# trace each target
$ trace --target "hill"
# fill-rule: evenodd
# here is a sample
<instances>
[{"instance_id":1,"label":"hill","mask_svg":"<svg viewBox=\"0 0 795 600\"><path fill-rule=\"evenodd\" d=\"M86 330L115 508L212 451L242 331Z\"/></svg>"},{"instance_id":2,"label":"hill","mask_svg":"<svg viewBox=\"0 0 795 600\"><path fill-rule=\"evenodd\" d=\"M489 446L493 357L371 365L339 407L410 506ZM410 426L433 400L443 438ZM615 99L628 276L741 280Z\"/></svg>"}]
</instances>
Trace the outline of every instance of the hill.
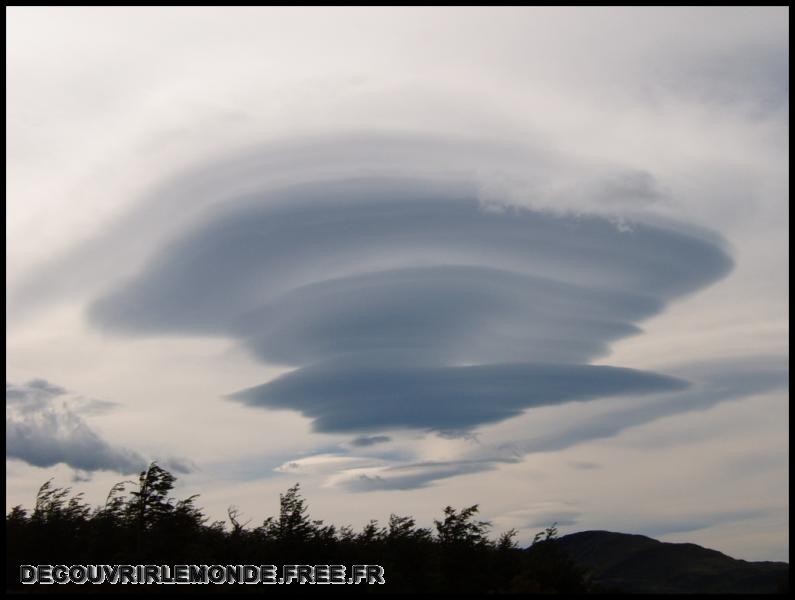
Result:
<instances>
[{"instance_id":1,"label":"hill","mask_svg":"<svg viewBox=\"0 0 795 600\"><path fill-rule=\"evenodd\" d=\"M720 552L689 543L672 543L662 542L645 536L604 531L586 531L560 537L558 541L562 550L589 572L594 582L604 588L636 593L777 593L788 587L789 564L781 562L750 562L732 558Z\"/></svg>"}]
</instances>

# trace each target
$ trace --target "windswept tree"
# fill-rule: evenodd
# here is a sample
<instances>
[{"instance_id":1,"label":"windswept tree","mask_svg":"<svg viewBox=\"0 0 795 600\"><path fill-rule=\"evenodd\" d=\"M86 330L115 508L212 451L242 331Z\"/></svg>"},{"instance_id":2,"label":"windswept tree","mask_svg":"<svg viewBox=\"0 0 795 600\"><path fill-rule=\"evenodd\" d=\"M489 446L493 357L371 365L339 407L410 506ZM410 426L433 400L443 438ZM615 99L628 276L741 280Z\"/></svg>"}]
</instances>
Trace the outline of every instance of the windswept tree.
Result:
<instances>
[{"instance_id":1,"label":"windswept tree","mask_svg":"<svg viewBox=\"0 0 795 600\"><path fill-rule=\"evenodd\" d=\"M300 493L300 484L296 484L289 488L286 493L280 495L280 508L278 518L269 517L264 522L262 528L268 537L285 544L296 544L308 541L312 535L313 524L308 515L308 508L304 499Z\"/></svg>"},{"instance_id":2,"label":"windswept tree","mask_svg":"<svg viewBox=\"0 0 795 600\"><path fill-rule=\"evenodd\" d=\"M419 527L413 517L391 514L385 526L372 519L357 532L351 526L336 527L312 518L298 483L279 496L279 515L265 519L259 528L247 528L249 520L242 521L240 510L232 505L227 512L229 526L223 521L208 522L194 495L179 500L173 497L176 478L154 462L139 474L137 482L123 481L112 487L103 503L92 510L79 495L48 481L39 489L32 511L16 505L6 516L7 574L11 587L17 589L19 564L376 564L384 567L388 592L471 592L583 590L583 578L555 545L557 531L554 526L538 535L529 550L517 548L514 529L503 534L496 542L489 538L490 522L478 519L478 505L458 509L448 506L432 528ZM262 591L258 586L235 587L235 591L251 592ZM368 591L367 586L351 587L349 591Z\"/></svg>"},{"instance_id":3,"label":"windswept tree","mask_svg":"<svg viewBox=\"0 0 795 600\"><path fill-rule=\"evenodd\" d=\"M207 519L196 505L197 494L179 501L171 496L176 480L175 476L153 461L139 476L137 486L123 505L118 501L113 488L109 497L108 510L122 510L124 520L135 533L135 550L139 561L153 561L158 557L167 557L174 552L177 546L189 547L191 556L201 555L200 546L197 541L202 526Z\"/></svg>"},{"instance_id":4,"label":"windswept tree","mask_svg":"<svg viewBox=\"0 0 795 600\"><path fill-rule=\"evenodd\" d=\"M480 507L476 504L462 509L459 511L450 506L445 507L443 520L434 520L439 547L439 571L442 577L451 587L451 591L464 592L473 587L480 588L488 584L487 579L489 569L483 569L494 544L487 536L491 526L491 522L475 519Z\"/></svg>"},{"instance_id":5,"label":"windswept tree","mask_svg":"<svg viewBox=\"0 0 795 600\"><path fill-rule=\"evenodd\" d=\"M152 527L157 521L170 513L174 509L173 502L169 495L173 488L176 478L170 473L155 463L153 461L146 470L139 473L138 488L131 493L132 499L128 504L128 513L136 523L139 531L143 531Z\"/></svg>"},{"instance_id":6,"label":"windswept tree","mask_svg":"<svg viewBox=\"0 0 795 600\"><path fill-rule=\"evenodd\" d=\"M487 521L480 521L473 519L479 511L478 504L457 511L450 506L445 507L443 520L433 520L441 543L461 547L472 547L488 545L491 543L487 536L491 523Z\"/></svg>"}]
</instances>

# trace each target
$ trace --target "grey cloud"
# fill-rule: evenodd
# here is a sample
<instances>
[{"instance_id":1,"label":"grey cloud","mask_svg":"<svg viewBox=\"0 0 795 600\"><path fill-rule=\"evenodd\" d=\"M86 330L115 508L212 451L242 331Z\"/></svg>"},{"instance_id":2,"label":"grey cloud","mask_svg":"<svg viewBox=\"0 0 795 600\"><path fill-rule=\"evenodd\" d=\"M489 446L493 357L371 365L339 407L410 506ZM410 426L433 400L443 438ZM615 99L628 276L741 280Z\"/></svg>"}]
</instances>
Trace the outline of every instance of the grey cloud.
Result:
<instances>
[{"instance_id":1,"label":"grey cloud","mask_svg":"<svg viewBox=\"0 0 795 600\"><path fill-rule=\"evenodd\" d=\"M351 440L350 444L355 447L367 447L387 442L388 442L392 439L388 436L382 435L377 435L373 436L359 436Z\"/></svg>"},{"instance_id":2,"label":"grey cloud","mask_svg":"<svg viewBox=\"0 0 795 600\"><path fill-rule=\"evenodd\" d=\"M611 437L628 428L650 422L660 418L689 411L706 410L718 404L788 387L788 367L786 357L746 357L670 367L670 371L691 381L691 387L679 394L669 394L663 397L654 397L595 416L589 417L587 421L568 423L553 431L536 433L532 439L512 442L500 446L502 450L523 454L561 450L591 440ZM665 443L675 443L677 435L668 433ZM652 440L646 440L647 447L651 444Z\"/></svg>"},{"instance_id":3,"label":"grey cloud","mask_svg":"<svg viewBox=\"0 0 795 600\"><path fill-rule=\"evenodd\" d=\"M481 465L483 470L495 468L501 463L519 460L526 454L562 450L591 440L611 437L631 427L648 423L660 418L689 411L705 410L719 403L745 398L755 394L784 389L788 386L788 362L785 356L748 356L737 358L670 366L667 370L689 380L691 385L680 392L640 399L632 398L631 402L607 412L582 419L564 419L556 426L533 432L530 438L490 446L477 442L477 451L467 454L460 461L463 470L451 469L452 474L475 472L472 465ZM437 479L451 476L447 470L427 470L392 481L386 474L360 476L359 480L345 485L361 491L380 489L410 489L412 485L425 487ZM696 515L691 519L676 523L661 521L645 532L650 535L669 532L694 530L711 526L710 515ZM786 457L764 455L760 457L749 457L740 465L735 459L725 467L732 472L747 467L761 468L770 460L786 462ZM658 443L676 444L679 437L676 432L670 433L657 442L647 438L644 443L648 447ZM598 464L586 460L570 463L574 469L587 470L601 468ZM550 525L542 519L528 527ZM395 465L395 471L399 472L402 465ZM566 519L558 519L561 526ZM677 531L671 527L685 527Z\"/></svg>"},{"instance_id":4,"label":"grey cloud","mask_svg":"<svg viewBox=\"0 0 795 600\"><path fill-rule=\"evenodd\" d=\"M520 525L521 528L544 528L552 526L553 524L559 527L567 527L576 525L579 521L582 512L575 510L554 510L556 511L538 512L525 522Z\"/></svg>"},{"instance_id":5,"label":"grey cloud","mask_svg":"<svg viewBox=\"0 0 795 600\"><path fill-rule=\"evenodd\" d=\"M38 467L49 467L63 463L73 468L75 481L84 481L90 478L90 472L98 470L112 470L123 474L136 473L148 463L138 452L115 446L103 439L86 421L83 417L106 412L116 407L116 403L73 395L68 390L42 379L36 379L23 384L6 383L6 454L8 458L17 459ZM184 462L174 461L174 469L180 472L187 472Z\"/></svg>"},{"instance_id":6,"label":"grey cloud","mask_svg":"<svg viewBox=\"0 0 795 600\"><path fill-rule=\"evenodd\" d=\"M737 109L747 112L751 116L760 117L781 109L786 109L789 95L789 55L788 40L778 40L747 42L707 52L701 52L685 57L675 64L660 65L654 72L658 78L657 85L662 86L686 100L715 104L722 108Z\"/></svg>"},{"instance_id":7,"label":"grey cloud","mask_svg":"<svg viewBox=\"0 0 795 600\"><path fill-rule=\"evenodd\" d=\"M598 289L612 289L650 298L647 315L659 310L660 303L699 288L727 273L732 265L724 250L710 240L643 223L634 223L631 233L621 232L608 218L587 216L569 217L521 209L499 212L483 210L474 189L466 185L444 185L438 182L379 179L299 185L284 191L248 199L166 245L141 275L91 305L90 320L101 327L129 333L194 332L224 334L249 324L238 319L289 291L325 280L411 266L465 266L502 269L532 276L552 278Z\"/></svg>"},{"instance_id":8,"label":"grey cloud","mask_svg":"<svg viewBox=\"0 0 795 600\"><path fill-rule=\"evenodd\" d=\"M560 362L582 362L606 353L608 342L639 332L633 321L659 311L660 301L644 294L582 286L493 268L462 266L448 266L390 270L320 282L297 288L241 318L236 333L256 355L266 361L293 365L309 363L342 355L383 351L411 352L415 359L421 356L434 363L502 362L521 357L527 361Z\"/></svg>"},{"instance_id":9,"label":"grey cloud","mask_svg":"<svg viewBox=\"0 0 795 600\"><path fill-rule=\"evenodd\" d=\"M528 408L576 400L587 400L605 396L649 393L682 389L686 384L681 380L629 369L586 365L503 364L460 367L431 367L391 364L372 364L372 359L358 358L352 362L329 362L296 370L265 384L233 394L232 398L246 404L271 408L291 408L312 419L316 431L367 431L394 428L447 429L468 429L484 423L499 421L519 414Z\"/></svg>"},{"instance_id":10,"label":"grey cloud","mask_svg":"<svg viewBox=\"0 0 795 600\"><path fill-rule=\"evenodd\" d=\"M728 511L693 513L672 517L668 519L644 516L632 530L644 535L655 537L676 533L683 533L701 530L725 523L732 523L766 516L777 509L762 508L764 509L748 509Z\"/></svg>"},{"instance_id":11,"label":"grey cloud","mask_svg":"<svg viewBox=\"0 0 795 600\"><path fill-rule=\"evenodd\" d=\"M6 426L6 457L23 460L29 464L40 467L49 467L62 463L83 471L110 470L125 474L137 472L147 462L136 452L112 446L91 429L78 415L68 411L59 411L50 408L18 418L7 417Z\"/></svg>"},{"instance_id":12,"label":"grey cloud","mask_svg":"<svg viewBox=\"0 0 795 600\"><path fill-rule=\"evenodd\" d=\"M609 206L617 207L622 206L637 208L641 206L653 204L666 198L666 193L651 173L641 170L628 170L609 175L599 186L582 191L586 194L590 194L597 201Z\"/></svg>"},{"instance_id":13,"label":"grey cloud","mask_svg":"<svg viewBox=\"0 0 795 600\"><path fill-rule=\"evenodd\" d=\"M705 410L720 403L745 398L753 395L788 388L788 358L779 356L747 356L671 366L666 370L686 378L692 383L683 389L682 380L672 380L679 383L680 392L657 395L642 399L634 398L635 393L627 389L626 394L632 396L631 402L600 414L563 420L553 428L546 427L523 439L486 446L470 435L477 448L465 454L459 461L394 464L375 473L366 473L338 482L341 486L353 491L404 490L426 487L439 479L494 469L501 464L519 461L527 454L562 450L592 440L612 437L628 428L648 423L660 418L689 411ZM737 512L725 517L701 514L683 519L638 524L648 536L702 529L725 521L755 517ZM767 467L769 463L779 464L785 457L762 454L726 464L726 470L732 472L752 467L758 470ZM419 397L417 405L430 404L421 396L411 392L405 415L391 419L392 424L412 420L414 428L427 416L411 402ZM316 419L316 426L326 424L325 419L332 419L331 428L335 428L333 409L338 406L344 410L345 403L329 395L328 416L319 411L305 414ZM575 515L549 515L522 526L531 527L549 526L556 519L561 526L575 524ZM669 432L664 438L656 441L646 438L644 444L647 448L659 443L674 444L679 440L678 432ZM477 389L462 381L462 390L449 395L454 398L463 399L465 407L468 391L477 396ZM559 369L565 392L576 392L575 378ZM508 401L512 395L493 387L483 397ZM600 465L587 461L569 463L577 470L599 469ZM369 415L367 407L363 401L364 420L376 429L379 424L379 417ZM311 394L307 393L305 404L296 400L296 406L323 407L321 402L314 403ZM383 406L381 396L373 392L374 407ZM384 389L395 389L395 383L384 377ZM420 377L396 376L397 380L423 381ZM609 394L600 388L591 389L594 397ZM253 388L252 401L258 402L260 390ZM492 383L499 381L499 377L490 376L485 379ZM342 413L341 417L346 424L354 422ZM546 378L552 374L538 365L532 366L543 370ZM554 395L541 394L555 404ZM434 391L447 395L437 385ZM633 372L644 378L647 373ZM397 385L398 396L404 391ZM604 367L590 366L584 368L599 369Z\"/></svg>"},{"instance_id":14,"label":"grey cloud","mask_svg":"<svg viewBox=\"0 0 795 600\"><path fill-rule=\"evenodd\" d=\"M6 387L6 405L24 413L39 410L51 404L54 399L67 394L67 390L61 387L50 383L43 379L35 379L21 385L17 385L7 382Z\"/></svg>"},{"instance_id":15,"label":"grey cloud","mask_svg":"<svg viewBox=\"0 0 795 600\"><path fill-rule=\"evenodd\" d=\"M436 480L491 470L497 467L498 463L516 462L516 459L488 460L429 461L391 466L381 470L376 474L360 474L343 481L341 485L350 491L359 492L382 490L411 490L426 487Z\"/></svg>"},{"instance_id":16,"label":"grey cloud","mask_svg":"<svg viewBox=\"0 0 795 600\"><path fill-rule=\"evenodd\" d=\"M76 414L89 415L106 413L118 407L118 403L71 394L67 389L56 385L44 379L38 378L29 381L23 384L17 385L7 382L6 387L6 404L15 410L24 413L34 412L53 405L55 399L62 399L65 407Z\"/></svg>"},{"instance_id":17,"label":"grey cloud","mask_svg":"<svg viewBox=\"0 0 795 600\"><path fill-rule=\"evenodd\" d=\"M44 379L37 378L27 382L26 387L30 389L38 390L51 396L59 396L68 393L66 389L51 383Z\"/></svg>"},{"instance_id":18,"label":"grey cloud","mask_svg":"<svg viewBox=\"0 0 795 600\"><path fill-rule=\"evenodd\" d=\"M581 470L592 470L601 468L601 466L597 463L592 462L588 461L578 461L570 464L574 469Z\"/></svg>"},{"instance_id":19,"label":"grey cloud","mask_svg":"<svg viewBox=\"0 0 795 600\"><path fill-rule=\"evenodd\" d=\"M498 210L482 203L475 185L467 180L395 177L361 177L303 183L227 201L168 243L138 275L93 302L87 315L94 325L120 334L195 334L234 337L263 362L300 367L286 377L231 396L254 406L290 408L310 417L319 431L363 431L405 427L465 432L483 423L509 418L532 406L610 395L681 389L683 382L657 375L582 365L607 352L610 342L640 331L636 323L661 311L667 302L717 280L731 270L732 262L717 237L693 227L633 220L630 227L603 216L567 215L503 206Z\"/></svg>"},{"instance_id":20,"label":"grey cloud","mask_svg":"<svg viewBox=\"0 0 795 600\"><path fill-rule=\"evenodd\" d=\"M170 457L165 459L161 463L163 467L172 472L182 474L187 474L195 471L195 465L190 461L183 458Z\"/></svg>"},{"instance_id":21,"label":"grey cloud","mask_svg":"<svg viewBox=\"0 0 795 600\"><path fill-rule=\"evenodd\" d=\"M134 273L145 266L145 260L157 261L164 242L206 221L207 213L224 212L229 204L236 205L244 197L262 199L295 184L361 177L362 173L403 177L420 173L437 178L440 173L473 178L475 173L490 173L486 180L506 171L520 172L531 180L568 170L573 164L581 171L585 169L570 158L555 157L550 149L469 138L410 133L353 132L342 134L299 136L225 155L199 164L155 186L109 225L62 255L36 269L10 293L9 301L18 313L24 314L46 303L87 293L97 294L102 284ZM483 183L478 176L477 188L482 190Z\"/></svg>"},{"instance_id":22,"label":"grey cloud","mask_svg":"<svg viewBox=\"0 0 795 600\"><path fill-rule=\"evenodd\" d=\"M86 415L94 415L105 414L119 407L119 403L91 398L79 397L72 400L70 399L68 403L69 408L76 412Z\"/></svg>"},{"instance_id":23,"label":"grey cloud","mask_svg":"<svg viewBox=\"0 0 795 600\"><path fill-rule=\"evenodd\" d=\"M84 471L81 469L73 469L72 481L75 483L81 483L91 481L92 477L92 473L88 471Z\"/></svg>"}]
</instances>

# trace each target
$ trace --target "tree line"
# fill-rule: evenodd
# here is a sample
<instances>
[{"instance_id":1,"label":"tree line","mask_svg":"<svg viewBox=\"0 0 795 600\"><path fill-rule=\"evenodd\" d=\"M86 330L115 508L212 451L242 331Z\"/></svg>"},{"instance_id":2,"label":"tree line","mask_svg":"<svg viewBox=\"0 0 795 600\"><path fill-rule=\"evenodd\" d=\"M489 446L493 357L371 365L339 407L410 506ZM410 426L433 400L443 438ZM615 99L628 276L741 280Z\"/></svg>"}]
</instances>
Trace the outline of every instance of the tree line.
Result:
<instances>
[{"instance_id":1,"label":"tree line","mask_svg":"<svg viewBox=\"0 0 795 600\"><path fill-rule=\"evenodd\" d=\"M478 505L456 509L448 505L432 528L418 527L413 517L392 514L384 525L373 519L360 530L312 519L298 483L280 495L279 513L254 526L242 521L238 508L229 507L227 521L211 521L197 504L198 494L179 500L170 496L177 478L154 462L135 481L114 484L103 505L92 507L69 488L54 487L51 480L40 487L32 511L16 505L6 516L7 564L7 588L21 590L19 565L158 564L223 564L377 564L384 568L385 585L330 586L282 585L278 592L306 592L308 588L347 593L432 592L482 593L523 592L582 593L596 590L584 573L558 548L555 525L536 535L529 547L519 547L514 529L492 539L490 522L478 519ZM213 591L214 586L160 586L151 586L151 591L182 592ZM259 585L226 585L224 592L263 592ZM130 586L108 586L104 591L131 591ZM66 586L48 586L47 591Z\"/></svg>"}]
</instances>

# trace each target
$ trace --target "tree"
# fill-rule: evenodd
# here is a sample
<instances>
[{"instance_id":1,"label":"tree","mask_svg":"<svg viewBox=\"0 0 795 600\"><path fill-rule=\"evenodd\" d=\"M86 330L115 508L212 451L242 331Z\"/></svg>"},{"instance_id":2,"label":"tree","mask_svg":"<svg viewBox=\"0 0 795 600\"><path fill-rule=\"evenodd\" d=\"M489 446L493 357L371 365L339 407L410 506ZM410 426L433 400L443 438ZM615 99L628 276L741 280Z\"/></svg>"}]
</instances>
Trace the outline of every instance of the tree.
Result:
<instances>
[{"instance_id":1,"label":"tree","mask_svg":"<svg viewBox=\"0 0 795 600\"><path fill-rule=\"evenodd\" d=\"M450 506L444 508L444 521L434 520L438 538L444 544L471 546L480 546L489 544L487 533L491 527L491 523L487 521L478 521L472 520L479 510L479 506L475 504L458 512Z\"/></svg>"},{"instance_id":2,"label":"tree","mask_svg":"<svg viewBox=\"0 0 795 600\"><path fill-rule=\"evenodd\" d=\"M173 511L174 507L173 502L169 495L174 486L176 478L170 473L156 464L156 462L152 462L146 470L141 472L139 476L138 489L131 493L132 499L128 504L128 511L135 519L140 530L145 530L149 528L159 519Z\"/></svg>"},{"instance_id":3,"label":"tree","mask_svg":"<svg viewBox=\"0 0 795 600\"><path fill-rule=\"evenodd\" d=\"M236 506L230 506L227 510L227 514L230 522L232 526L232 534L235 538L241 536L243 532L245 527L251 521L249 520L241 524L239 520L240 514L240 509Z\"/></svg>"},{"instance_id":4,"label":"tree","mask_svg":"<svg viewBox=\"0 0 795 600\"><path fill-rule=\"evenodd\" d=\"M515 539L518 534L518 530L512 528L500 535L496 544L497 550L504 551L516 549L518 545Z\"/></svg>"},{"instance_id":5,"label":"tree","mask_svg":"<svg viewBox=\"0 0 795 600\"><path fill-rule=\"evenodd\" d=\"M404 541L427 541L431 539L432 535L430 530L425 528L416 528L415 519L409 516L403 517L393 514L391 514L389 519L386 537L390 543L394 543Z\"/></svg>"},{"instance_id":6,"label":"tree","mask_svg":"<svg viewBox=\"0 0 795 600\"><path fill-rule=\"evenodd\" d=\"M144 536L153 526L157 522L173 511L173 502L169 495L176 479L172 474L158 466L156 462L152 462L146 470L140 473L138 483L138 489L130 493L132 497L126 506L127 517L130 521L135 523L136 535L136 553L141 560L141 555L144 550Z\"/></svg>"},{"instance_id":7,"label":"tree","mask_svg":"<svg viewBox=\"0 0 795 600\"><path fill-rule=\"evenodd\" d=\"M260 563L345 564L379 564L385 568L388 592L414 592L581 591L585 589L581 575L556 545L557 530L554 525L535 537L533 545L525 551L516 547L514 529L502 534L496 542L487 537L492 524L477 518L479 507L475 505L456 510L448 505L433 529L418 527L413 517L391 514L385 527L373 519L357 532L348 525L340 528L311 519L298 482L279 497L279 513L254 530L245 529L248 521L242 523L239 509L231 505L227 514L232 529L219 520L209 524L194 494L180 501L171 497L176 477L153 462L140 475L137 482L120 482L112 487L103 504L93 509L84 503L81 494L71 495L71 489L54 487L51 479L39 488L34 508L30 513L19 505L6 514L7 576L11 587L18 590L19 564L245 564L255 560ZM234 591L257 591L255 585Z\"/></svg>"},{"instance_id":8,"label":"tree","mask_svg":"<svg viewBox=\"0 0 795 600\"><path fill-rule=\"evenodd\" d=\"M263 527L268 536L280 542L293 545L298 543L305 542L311 537L314 527L307 513L309 508L300 493L300 483L296 484L288 489L286 493L280 495L280 508L278 520L274 520L272 517L265 520Z\"/></svg>"}]
</instances>

